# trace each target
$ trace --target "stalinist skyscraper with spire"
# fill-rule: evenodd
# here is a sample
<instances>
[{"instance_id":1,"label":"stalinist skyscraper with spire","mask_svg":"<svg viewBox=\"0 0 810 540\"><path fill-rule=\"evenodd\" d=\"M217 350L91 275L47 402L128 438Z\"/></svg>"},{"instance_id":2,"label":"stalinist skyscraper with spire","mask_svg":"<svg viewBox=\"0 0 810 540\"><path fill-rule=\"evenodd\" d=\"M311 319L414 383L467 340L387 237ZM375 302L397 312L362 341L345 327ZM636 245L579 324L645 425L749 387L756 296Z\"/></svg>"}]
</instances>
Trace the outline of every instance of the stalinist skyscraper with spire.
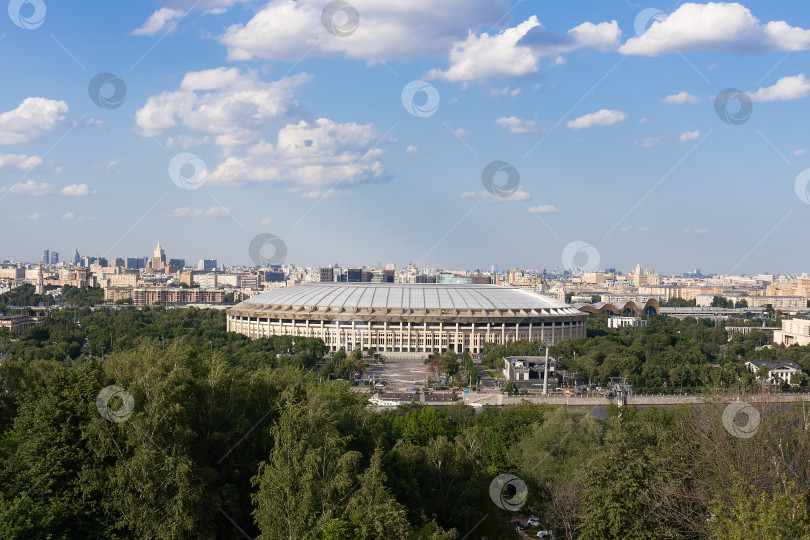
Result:
<instances>
[{"instance_id":1,"label":"stalinist skyscraper with spire","mask_svg":"<svg viewBox=\"0 0 810 540\"><path fill-rule=\"evenodd\" d=\"M159 241L153 253L152 260L152 270L155 272L163 271L166 266L167 259L164 251Z\"/></svg>"}]
</instances>

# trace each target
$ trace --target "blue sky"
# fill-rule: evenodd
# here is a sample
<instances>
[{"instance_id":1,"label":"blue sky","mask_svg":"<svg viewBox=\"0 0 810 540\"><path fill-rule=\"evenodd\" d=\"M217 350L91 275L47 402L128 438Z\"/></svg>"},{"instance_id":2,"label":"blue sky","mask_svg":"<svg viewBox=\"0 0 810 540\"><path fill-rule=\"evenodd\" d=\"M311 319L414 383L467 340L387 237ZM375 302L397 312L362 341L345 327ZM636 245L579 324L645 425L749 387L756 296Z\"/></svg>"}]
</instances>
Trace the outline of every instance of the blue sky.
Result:
<instances>
[{"instance_id":1,"label":"blue sky","mask_svg":"<svg viewBox=\"0 0 810 540\"><path fill-rule=\"evenodd\" d=\"M0 104L0 221L4 230L0 259L37 260L43 249L120 257L149 254L159 238L170 257L215 258L227 264L251 264L248 243L259 233L274 233L287 244L287 261L298 265L408 263L448 268L526 267L551 269L585 264L630 269L636 264L673 274L695 268L718 273L803 272L810 266L804 236L810 222L810 203L800 173L810 167L810 67L810 7L803 1L639 5L623 1L523 2L466 0L329 3L310 1L171 0L133 3L83 2L78 5L35 0L11 0L8 17L0 17L0 69L4 75ZM495 176L492 195L482 183L482 170L495 160L510 164L519 175L519 186L506 185L506 171ZM574 241L592 245L599 260L563 261L563 250ZM723 106L716 112L716 97L729 87L744 93ZM89 94L90 80L103 73L100 98ZM420 79L422 92L403 98L403 88ZM741 105L750 104L751 116L734 120ZM113 97L117 80L127 89Z\"/></svg>"}]
</instances>

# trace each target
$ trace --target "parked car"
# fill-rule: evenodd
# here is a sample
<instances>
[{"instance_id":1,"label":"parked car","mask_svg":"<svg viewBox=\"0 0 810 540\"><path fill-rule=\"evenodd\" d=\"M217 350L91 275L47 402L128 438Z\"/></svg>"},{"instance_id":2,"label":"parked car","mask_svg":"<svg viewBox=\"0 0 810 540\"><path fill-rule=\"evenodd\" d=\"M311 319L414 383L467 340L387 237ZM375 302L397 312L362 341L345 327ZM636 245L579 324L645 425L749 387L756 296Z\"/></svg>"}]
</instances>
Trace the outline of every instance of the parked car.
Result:
<instances>
[{"instance_id":1,"label":"parked car","mask_svg":"<svg viewBox=\"0 0 810 540\"><path fill-rule=\"evenodd\" d=\"M514 521L513 524L516 530L520 531L524 529L524 528L520 521Z\"/></svg>"},{"instance_id":2,"label":"parked car","mask_svg":"<svg viewBox=\"0 0 810 540\"><path fill-rule=\"evenodd\" d=\"M527 521L526 525L532 527L538 527L540 524L539 518L535 517L530 517Z\"/></svg>"},{"instance_id":3,"label":"parked car","mask_svg":"<svg viewBox=\"0 0 810 540\"><path fill-rule=\"evenodd\" d=\"M538 531L537 536L539 538L547 538L551 537L552 532L553 531L544 529L545 530Z\"/></svg>"}]
</instances>

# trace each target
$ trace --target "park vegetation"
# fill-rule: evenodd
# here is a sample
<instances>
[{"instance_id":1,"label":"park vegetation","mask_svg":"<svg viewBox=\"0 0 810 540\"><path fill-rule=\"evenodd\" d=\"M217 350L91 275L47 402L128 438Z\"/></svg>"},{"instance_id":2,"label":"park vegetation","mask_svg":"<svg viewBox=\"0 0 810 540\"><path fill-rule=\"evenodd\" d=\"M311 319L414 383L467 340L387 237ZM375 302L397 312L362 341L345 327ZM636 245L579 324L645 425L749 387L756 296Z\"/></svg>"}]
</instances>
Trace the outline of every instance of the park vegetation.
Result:
<instances>
[{"instance_id":1,"label":"park vegetation","mask_svg":"<svg viewBox=\"0 0 810 540\"><path fill-rule=\"evenodd\" d=\"M460 403L441 408L412 405L379 411L368 407L365 394L351 390L349 383L316 376L326 350L321 340L282 336L253 340L224 330L224 314L217 310L181 309L85 308L54 311L43 326L27 329L17 339L3 331L0 340L0 538L126 538L401 539L519 538L509 523L518 515L535 515L560 538L805 538L810 535L808 509L810 446L810 410L799 403L789 408L768 403L767 394L742 429L724 419L725 404L710 396L704 405L644 409L607 407L599 417L570 407L524 404L476 410ZM657 366L666 366L666 346L699 367L709 359L747 357L754 342L724 343L723 330L688 320L676 322L654 320L649 327L611 333L595 324L593 340L570 340L552 349L566 358L566 346L577 351L578 370L599 356L589 346L621 351L602 355L594 374L606 363L619 371L649 350ZM526 483L528 496L517 513L500 508L489 492L492 479L508 472ZM343 353L330 373L337 378L354 377L362 356ZM808 347L760 351L806 358ZM456 374L467 376L471 361L454 357ZM530 354L529 344L519 344L513 354ZM685 353L694 349L707 351L693 358ZM440 362L450 367L450 355L440 355ZM101 391L114 386L114 397Z\"/></svg>"}]
</instances>

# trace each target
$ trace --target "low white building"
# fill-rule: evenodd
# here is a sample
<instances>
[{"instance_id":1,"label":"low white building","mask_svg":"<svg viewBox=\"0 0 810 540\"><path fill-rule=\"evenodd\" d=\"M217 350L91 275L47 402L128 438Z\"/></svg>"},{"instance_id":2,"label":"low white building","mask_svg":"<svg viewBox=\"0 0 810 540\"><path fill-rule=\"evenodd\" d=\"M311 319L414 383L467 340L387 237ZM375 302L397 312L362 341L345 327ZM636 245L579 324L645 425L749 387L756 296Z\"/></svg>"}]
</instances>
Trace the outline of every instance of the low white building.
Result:
<instances>
[{"instance_id":1,"label":"low white building","mask_svg":"<svg viewBox=\"0 0 810 540\"><path fill-rule=\"evenodd\" d=\"M782 320L782 330L774 330L774 344L781 344L788 346L796 344L801 346L810 345L810 320L806 319L791 319L787 320Z\"/></svg>"},{"instance_id":2,"label":"low white building","mask_svg":"<svg viewBox=\"0 0 810 540\"><path fill-rule=\"evenodd\" d=\"M611 328L634 327L647 326L647 320L637 317L614 316L608 318L608 327Z\"/></svg>"},{"instance_id":3,"label":"low white building","mask_svg":"<svg viewBox=\"0 0 810 540\"><path fill-rule=\"evenodd\" d=\"M791 379L795 374L804 372L800 366L792 361L774 360L754 360L745 362L746 367L750 372L757 373L762 366L766 366L768 370L767 378L763 380L769 383L786 383L791 384Z\"/></svg>"}]
</instances>

